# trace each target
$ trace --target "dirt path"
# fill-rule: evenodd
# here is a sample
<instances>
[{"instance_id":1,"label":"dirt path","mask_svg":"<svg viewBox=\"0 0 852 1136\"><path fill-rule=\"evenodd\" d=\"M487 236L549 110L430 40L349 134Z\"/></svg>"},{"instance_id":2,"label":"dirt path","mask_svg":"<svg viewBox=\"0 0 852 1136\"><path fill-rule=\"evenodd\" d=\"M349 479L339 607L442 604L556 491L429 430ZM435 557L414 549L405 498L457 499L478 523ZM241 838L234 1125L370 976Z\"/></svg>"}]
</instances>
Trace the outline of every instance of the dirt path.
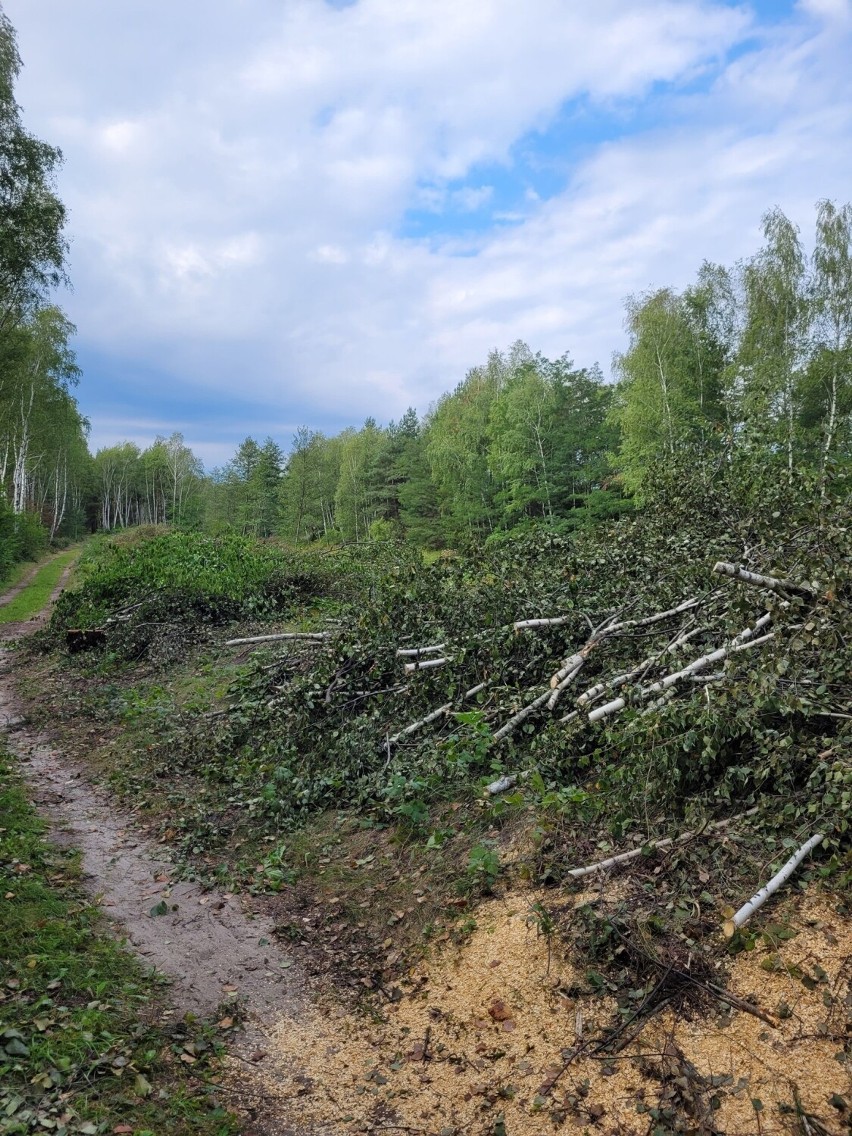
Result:
<instances>
[{"instance_id":1,"label":"dirt path","mask_svg":"<svg viewBox=\"0 0 852 1136\"><path fill-rule=\"evenodd\" d=\"M281 1016L300 1018L307 1004L303 969L293 957L284 953L275 941L272 922L254 914L234 895L203 890L196 882L175 880L175 866L166 849L150 841L131 814L116 808L104 790L89 783L83 768L53 748L48 738L31 730L14 690L15 642L37 630L47 620L48 609L24 623L8 624L0 632L0 729L11 752L18 757L36 806L51 825L56 842L79 849L82 855L83 884L136 954L171 980L170 1001L176 1016L189 1012L210 1018L226 1003L237 1001L246 1024L229 1050L244 1069L239 1102L249 1121L244 1136L295 1136L308 1131L287 1121L280 1102L270 1100L253 1069L262 1069L266 1083L278 1079L269 1039ZM50 599L55 600L72 570L69 565ZM293 1078L291 1062L279 1075Z\"/></svg>"},{"instance_id":2,"label":"dirt path","mask_svg":"<svg viewBox=\"0 0 852 1136\"><path fill-rule=\"evenodd\" d=\"M31 583L37 574L54 557L50 557L35 564L19 582L0 595L0 608L7 605ZM50 598L51 603L55 601L65 585L73 567L73 563L65 569L57 586ZM35 617L43 622L49 610L49 606L40 616ZM18 626L11 623L9 626Z\"/></svg>"}]
</instances>

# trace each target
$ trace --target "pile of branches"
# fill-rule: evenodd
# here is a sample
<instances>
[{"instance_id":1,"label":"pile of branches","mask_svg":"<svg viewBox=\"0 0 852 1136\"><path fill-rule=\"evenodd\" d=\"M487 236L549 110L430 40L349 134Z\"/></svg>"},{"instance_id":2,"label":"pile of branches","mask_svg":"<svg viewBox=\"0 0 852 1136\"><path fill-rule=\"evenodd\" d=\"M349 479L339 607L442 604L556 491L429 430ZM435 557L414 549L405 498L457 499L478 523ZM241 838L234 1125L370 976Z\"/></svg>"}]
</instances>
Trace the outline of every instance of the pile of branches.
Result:
<instances>
[{"instance_id":1,"label":"pile of branches","mask_svg":"<svg viewBox=\"0 0 852 1136\"><path fill-rule=\"evenodd\" d=\"M647 819L649 795L659 815L688 813L690 805L794 802L798 816L823 823L826 811L842 837L851 788L850 755L850 531L848 504L817 527L805 523L779 536L774 517L759 531L677 529L664 511L647 511L636 519L573 541L542 535L481 557L432 566L390 564L357 614L319 630L229 640L230 649L264 648L255 669L235 687L217 745L224 752L255 750L266 799L284 815L347 803L376 808L408 798L435 800L474 780L502 792L534 773L552 789L595 786L582 800L591 813L631 811Z\"/></svg>"}]
</instances>

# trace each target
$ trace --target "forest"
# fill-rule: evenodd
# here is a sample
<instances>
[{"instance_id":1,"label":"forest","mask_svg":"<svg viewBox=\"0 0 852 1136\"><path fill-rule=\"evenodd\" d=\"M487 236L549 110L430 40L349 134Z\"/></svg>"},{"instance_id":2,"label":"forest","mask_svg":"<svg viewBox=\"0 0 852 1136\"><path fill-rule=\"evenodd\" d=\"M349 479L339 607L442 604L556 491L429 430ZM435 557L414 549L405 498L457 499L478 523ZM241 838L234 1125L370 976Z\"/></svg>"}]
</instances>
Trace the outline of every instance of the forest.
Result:
<instances>
[{"instance_id":1,"label":"forest","mask_svg":"<svg viewBox=\"0 0 852 1136\"><path fill-rule=\"evenodd\" d=\"M614 382L607 382L599 368L577 368L567 354L553 361L520 342L494 352L421 416L413 409L384 427L372 419L332 437L303 426L291 441L245 439L226 466L207 474L179 435L158 439L143 452L131 442L101 450L81 469L87 487L79 492L90 524L108 530L141 523L165 523L212 532L230 531L298 543L404 540L426 549L456 548L540 526L562 533L619 515L641 503L648 471L690 464L769 464L787 481L814 470L825 480L849 460L852 431L852 206L822 201L817 207L813 252L807 254L800 232L778 209L763 217L764 244L752 258L729 269L706 262L684 292L663 288L626 300L627 349L613 358Z\"/></svg>"},{"instance_id":2,"label":"forest","mask_svg":"<svg viewBox=\"0 0 852 1136\"><path fill-rule=\"evenodd\" d=\"M552 361L520 341L491 355L421 414L411 408L396 422L381 425L371 418L332 437L304 425L292 439L245 439L224 467L207 472L179 433L157 438L145 450L130 441L90 453L75 390L80 378L73 347L74 328L54 300L66 277L65 211L54 186L61 152L27 132L13 91L20 66L13 29L3 16L0 38L0 579L16 560L37 555L48 543L140 524L167 524L186 529L280 538L294 544L400 539L425 549L460 548L540 526L561 534L623 514L642 502L648 471L690 465L771 467L788 482L813 471L825 482L849 460L852 437L852 204L817 203L813 238L808 242L779 208L769 209L762 221L763 244L752 256L728 268L706 260L682 292L665 286L625 300L626 349L613 357L611 382L597 365L578 368L567 353Z\"/></svg>"}]
</instances>

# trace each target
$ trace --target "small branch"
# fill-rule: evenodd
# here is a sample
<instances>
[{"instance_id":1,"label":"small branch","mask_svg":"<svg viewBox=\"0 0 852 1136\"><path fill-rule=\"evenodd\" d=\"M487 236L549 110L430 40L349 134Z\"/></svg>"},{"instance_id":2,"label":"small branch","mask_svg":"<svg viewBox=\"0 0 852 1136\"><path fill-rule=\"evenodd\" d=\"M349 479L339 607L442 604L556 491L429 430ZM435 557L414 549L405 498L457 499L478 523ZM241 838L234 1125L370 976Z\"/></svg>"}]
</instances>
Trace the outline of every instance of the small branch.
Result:
<instances>
[{"instance_id":1,"label":"small branch","mask_svg":"<svg viewBox=\"0 0 852 1136\"><path fill-rule=\"evenodd\" d=\"M445 650L446 645L444 642L439 644L419 648L405 649L397 649L396 653L396 657L418 657L424 654L435 653Z\"/></svg>"},{"instance_id":2,"label":"small branch","mask_svg":"<svg viewBox=\"0 0 852 1136\"><path fill-rule=\"evenodd\" d=\"M332 632L292 632L288 633L280 633L232 639L225 642L225 646L233 646L266 642L294 640L322 641L331 637Z\"/></svg>"},{"instance_id":3,"label":"small branch","mask_svg":"<svg viewBox=\"0 0 852 1136\"><path fill-rule=\"evenodd\" d=\"M824 838L824 834L818 833L813 836L794 853L778 873L766 884L723 925L725 937L731 938L737 929L745 924L751 917L786 881L793 873L802 861Z\"/></svg>"},{"instance_id":4,"label":"small branch","mask_svg":"<svg viewBox=\"0 0 852 1136\"><path fill-rule=\"evenodd\" d=\"M707 825L694 831L688 831L677 837L664 839L608 858L584 867L576 868L570 870L565 874L572 878L578 878L622 864L638 857L643 854L646 847L655 850L679 844L709 831L713 831L727 826L756 814L759 810L755 807L743 813Z\"/></svg>"},{"instance_id":5,"label":"small branch","mask_svg":"<svg viewBox=\"0 0 852 1136\"><path fill-rule=\"evenodd\" d=\"M798 583L790 580L771 577L752 572L731 563L719 561L714 565L713 572L729 576L747 583L777 592L795 593L813 597L817 595L817 590L811 584Z\"/></svg>"},{"instance_id":6,"label":"small branch","mask_svg":"<svg viewBox=\"0 0 852 1136\"><path fill-rule=\"evenodd\" d=\"M423 727L440 718L447 715L452 711L454 703L450 701L419 720L411 724L389 738L389 743L394 744ZM462 701L474 696L486 687L487 683L483 682L471 688L460 697Z\"/></svg>"},{"instance_id":7,"label":"small branch","mask_svg":"<svg viewBox=\"0 0 852 1136\"><path fill-rule=\"evenodd\" d=\"M405 674L414 673L420 670L430 669L442 666L452 661L452 657L446 657L427 659L422 661L418 660L412 663L406 663L404 667Z\"/></svg>"},{"instance_id":8,"label":"small branch","mask_svg":"<svg viewBox=\"0 0 852 1136\"><path fill-rule=\"evenodd\" d=\"M551 694L550 690L548 690L525 707L506 722L504 726L494 733L491 741L495 743L500 741L511 734L517 726L530 716L550 698Z\"/></svg>"},{"instance_id":9,"label":"small branch","mask_svg":"<svg viewBox=\"0 0 852 1136\"><path fill-rule=\"evenodd\" d=\"M692 598L671 609L643 618L612 624L607 628L607 634L614 634L653 624L696 607L701 601L697 598Z\"/></svg>"}]
</instances>

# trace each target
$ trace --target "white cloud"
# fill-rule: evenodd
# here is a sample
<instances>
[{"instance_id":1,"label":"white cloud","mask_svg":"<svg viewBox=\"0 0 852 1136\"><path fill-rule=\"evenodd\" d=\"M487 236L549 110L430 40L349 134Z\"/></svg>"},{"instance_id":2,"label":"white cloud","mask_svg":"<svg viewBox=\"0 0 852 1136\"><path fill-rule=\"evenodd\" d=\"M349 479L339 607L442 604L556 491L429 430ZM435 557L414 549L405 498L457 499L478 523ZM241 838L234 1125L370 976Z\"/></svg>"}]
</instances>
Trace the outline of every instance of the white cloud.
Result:
<instances>
[{"instance_id":1,"label":"white cloud","mask_svg":"<svg viewBox=\"0 0 852 1136\"><path fill-rule=\"evenodd\" d=\"M852 5L849 0L799 0L799 6L804 12L817 18L829 21L848 22L852 17Z\"/></svg>"},{"instance_id":2,"label":"white cloud","mask_svg":"<svg viewBox=\"0 0 852 1136\"><path fill-rule=\"evenodd\" d=\"M357 419L397 417L409 402L424 407L491 349L521 337L552 355L569 348L579 363L603 362L619 343L624 294L661 283L686 284L704 257L729 262L753 249L762 210L777 202L807 227L819 196L847 197L851 185L848 2L800 0L801 17L763 29L745 8L703 0L599 0L593 5L507 0L363 0L340 10L313 0L125 1L114 9L96 0L4 0L27 64L20 92L30 128L64 148L67 163L60 188L71 209L73 294L65 301L85 343L175 374L221 398L234 394L235 359L240 359L239 393L286 408L295 400ZM609 125L610 141L588 140L562 191L546 201L529 185L506 208L477 162L512 172L517 141L546 130L565 103L574 98ZM406 210L476 213L476 234L420 241L395 236ZM673 84L656 125L640 132L632 117L659 84ZM725 64L725 52L754 34L758 44ZM492 207L494 225L480 227Z\"/></svg>"}]
</instances>

